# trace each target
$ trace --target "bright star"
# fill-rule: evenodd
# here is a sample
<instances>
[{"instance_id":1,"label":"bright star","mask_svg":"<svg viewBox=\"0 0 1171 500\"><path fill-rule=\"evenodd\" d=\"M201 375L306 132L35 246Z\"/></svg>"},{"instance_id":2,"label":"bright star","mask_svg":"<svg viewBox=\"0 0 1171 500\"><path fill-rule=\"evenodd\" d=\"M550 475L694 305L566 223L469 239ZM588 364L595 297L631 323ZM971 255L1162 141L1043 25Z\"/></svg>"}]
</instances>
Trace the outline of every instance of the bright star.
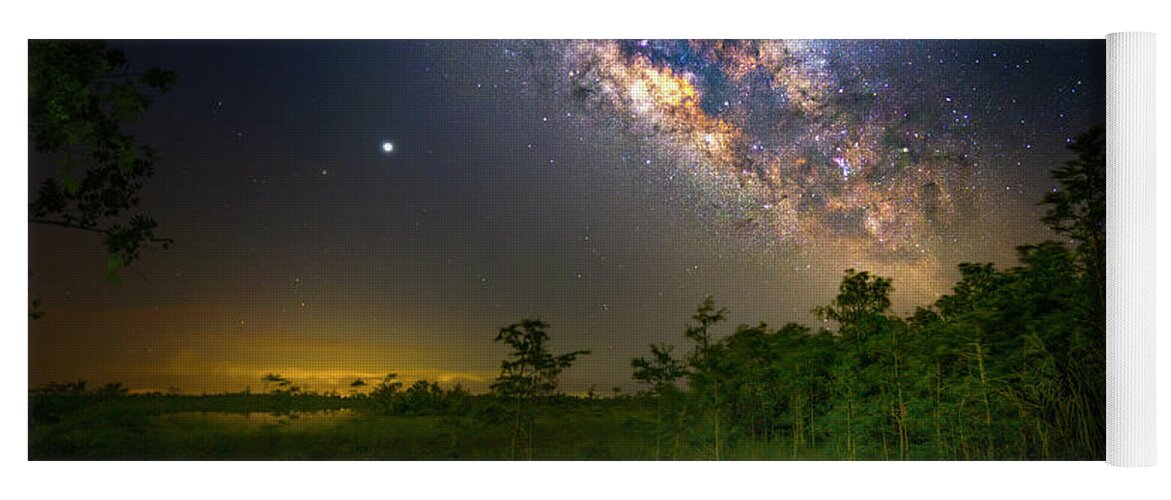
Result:
<instances>
[{"instance_id":1,"label":"bright star","mask_svg":"<svg viewBox=\"0 0 1171 500\"><path fill-rule=\"evenodd\" d=\"M391 142L384 142L382 145L382 149L385 153L389 153L393 152L394 146Z\"/></svg>"}]
</instances>

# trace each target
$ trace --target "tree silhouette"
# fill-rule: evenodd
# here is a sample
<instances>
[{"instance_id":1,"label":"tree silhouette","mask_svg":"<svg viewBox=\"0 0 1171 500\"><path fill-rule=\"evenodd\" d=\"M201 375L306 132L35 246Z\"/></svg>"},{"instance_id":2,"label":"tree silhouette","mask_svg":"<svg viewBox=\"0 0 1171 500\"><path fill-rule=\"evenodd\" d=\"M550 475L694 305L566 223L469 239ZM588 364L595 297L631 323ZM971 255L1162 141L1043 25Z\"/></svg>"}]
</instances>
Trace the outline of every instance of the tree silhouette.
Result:
<instances>
[{"instance_id":1,"label":"tree silhouette","mask_svg":"<svg viewBox=\"0 0 1171 500\"><path fill-rule=\"evenodd\" d=\"M397 374L393 373L388 373L374 388L369 395L376 407L380 408L383 413L389 414L397 411L400 403L399 392L403 386L403 383L397 379Z\"/></svg>"},{"instance_id":2,"label":"tree silhouette","mask_svg":"<svg viewBox=\"0 0 1171 500\"><path fill-rule=\"evenodd\" d=\"M695 322L686 327L685 336L696 344L687 363L694 369L688 373L693 390L707 398L706 405L713 412L714 446L714 455L716 460L721 460L721 407L720 384L721 378L716 361L716 352L718 348L712 337L711 326L726 320L727 308L716 309L713 297L707 296L691 319Z\"/></svg>"},{"instance_id":3,"label":"tree silhouette","mask_svg":"<svg viewBox=\"0 0 1171 500\"><path fill-rule=\"evenodd\" d=\"M888 445L884 422L890 404L889 399L890 379L887 366L882 365L881 351L889 346L883 345L884 333L894 334L891 319L885 314L892 304L889 297L893 285L890 279L848 268L839 286L839 292L831 305L816 307L814 313L823 321L835 321L838 325L837 336L842 344L834 371L834 378L837 397L841 399L838 411L844 410L847 449L851 459L857 457L859 438L879 437L884 458L888 457ZM898 359L892 351L885 361ZM879 394L879 398L865 398L864 395Z\"/></svg>"},{"instance_id":4,"label":"tree silhouette","mask_svg":"<svg viewBox=\"0 0 1171 500\"><path fill-rule=\"evenodd\" d=\"M522 431L522 423L527 425L528 446L527 451L528 458L532 460L533 446L534 416L531 407L534 399L552 394L557 390L558 378L561 372L571 366L579 356L589 354L588 350L580 350L558 355L551 354L547 346L549 325L540 320L526 319L521 322L501 328L495 338L495 342L502 342L510 347L511 351L506 359L501 362L501 372L491 387L497 394L513 400L513 429L511 439L511 458L515 460L518 441Z\"/></svg>"},{"instance_id":5,"label":"tree silhouette","mask_svg":"<svg viewBox=\"0 0 1171 500\"><path fill-rule=\"evenodd\" d=\"M359 394L363 387L365 387L367 384L363 379L359 378L354 380L354 381L350 383L351 392L355 394Z\"/></svg>"},{"instance_id":6,"label":"tree silhouette","mask_svg":"<svg viewBox=\"0 0 1171 500\"><path fill-rule=\"evenodd\" d=\"M683 363L671 357L674 346L659 346L651 343L651 359L640 357L632 359L632 366L635 370L633 374L634 379L647 384L651 386L651 391L655 398L656 408L656 449L655 454L656 460L661 459L661 440L663 432L662 413L663 399L667 393L676 389L675 385L679 379L686 375L687 371Z\"/></svg>"},{"instance_id":7,"label":"tree silhouette","mask_svg":"<svg viewBox=\"0 0 1171 500\"><path fill-rule=\"evenodd\" d=\"M280 375L274 373L270 373L260 378L265 385L265 392L268 392L269 384L275 384L276 388L272 391L280 393L281 389L290 386L291 382Z\"/></svg>"},{"instance_id":8,"label":"tree silhouette","mask_svg":"<svg viewBox=\"0 0 1171 500\"><path fill-rule=\"evenodd\" d=\"M885 320L885 313L891 306L889 295L891 288L891 279L874 276L865 271L859 272L853 269L848 269L845 276L839 286L839 292L832 305L817 307L814 312L822 321L831 320L840 324L839 334L851 341L860 341L867 335L873 333L878 324Z\"/></svg>"},{"instance_id":9,"label":"tree silhouette","mask_svg":"<svg viewBox=\"0 0 1171 500\"><path fill-rule=\"evenodd\" d=\"M1090 298L1087 318L1095 327L1100 335L1105 336L1106 238L1106 131L1104 126L1097 126L1079 135L1068 147L1078 156L1052 172L1060 187L1045 195L1043 202L1048 208L1042 220L1056 232L1075 240L1079 260L1084 269L1085 282Z\"/></svg>"},{"instance_id":10,"label":"tree silhouette","mask_svg":"<svg viewBox=\"0 0 1171 500\"><path fill-rule=\"evenodd\" d=\"M173 240L156 235L156 221L137 211L143 182L154 174L154 151L122 128L148 109L151 103L148 92L167 92L176 80L175 73L154 67L138 72L132 70L127 56L120 50L108 48L101 41L29 41L29 134L33 150L50 156L56 164L53 174L42 182L29 207L29 223L81 230L99 235L108 253L107 276L114 280L118 269L135 261L145 248L156 245L166 248Z\"/></svg>"},{"instance_id":11,"label":"tree silhouette","mask_svg":"<svg viewBox=\"0 0 1171 500\"><path fill-rule=\"evenodd\" d=\"M120 382L111 382L105 384L96 390L98 394L103 397L116 397L128 394L129 390Z\"/></svg>"},{"instance_id":12,"label":"tree silhouette","mask_svg":"<svg viewBox=\"0 0 1171 500\"><path fill-rule=\"evenodd\" d=\"M472 395L458 387L446 393L437 384L420 380L407 387L390 373L364 399L310 394L276 398L284 409L305 408L321 402L398 415L445 415L446 453L457 454L456 443L466 443L470 456L485 456L470 443L498 443L496 453L516 458L520 452L532 460L538 419L568 418L601 444L584 452L591 459L599 448L616 455L624 448L606 442L614 425L636 434L653 403L655 458L664 458L663 434L673 435L673 458L773 458L788 447L792 458L998 460L1105 458L1105 349L1100 330L1105 312L1098 305L1097 259L1103 184L1090 180L1100 167L1100 131L1079 135L1077 159L1055 174L1062 187L1045 201L1052 206L1046 220L1065 241L1048 241L1018 247L1018 265L1003 268L989 263L961 263L958 280L949 292L905 318L890 311L895 279L847 269L831 302L812 310L825 324L817 330L792 322L776 330L763 323L737 326L730 335L718 336L714 330L729 314L708 296L691 317L684 335L693 344L685 359L676 359L670 346L651 344L649 356L631 359L634 379L651 387L644 394L601 399L592 385L589 398L556 398L559 376L587 351L551 354L547 323L530 319L500 329L494 340L510 348L489 396ZM93 388L77 383L51 384L30 394L30 421L36 425L67 420L61 416L93 405L134 406L141 396L127 397L120 383ZM471 415L489 424L510 426L508 440L481 439L458 418ZM299 391L283 376L271 373L261 379L276 386L275 394L290 395ZM53 441L43 439L29 450L51 448ZM645 456L646 450L636 450L620 459ZM367 383L359 378L350 384L355 391ZM681 389L676 382L684 376L690 382Z\"/></svg>"}]
</instances>

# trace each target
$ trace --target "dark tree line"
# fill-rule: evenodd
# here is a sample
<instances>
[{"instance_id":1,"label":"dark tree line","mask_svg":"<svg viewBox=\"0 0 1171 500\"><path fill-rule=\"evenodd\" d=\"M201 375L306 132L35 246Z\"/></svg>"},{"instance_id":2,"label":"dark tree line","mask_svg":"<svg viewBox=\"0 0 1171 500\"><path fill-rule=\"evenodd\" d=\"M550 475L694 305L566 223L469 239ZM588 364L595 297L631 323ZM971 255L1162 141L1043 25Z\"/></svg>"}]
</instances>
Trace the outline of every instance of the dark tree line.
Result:
<instances>
[{"instance_id":1,"label":"dark tree line","mask_svg":"<svg viewBox=\"0 0 1171 500\"><path fill-rule=\"evenodd\" d=\"M801 324L740 326L717 341L711 328L724 320L726 311L709 299L700 306L685 334L694 348L684 360L673 358L670 347L651 345L651 357L633 359L634 378L649 385L656 409L656 444L688 439L707 457L719 459L732 441L788 442L794 456L851 459L1105 459L1105 130L1099 126L1081 135L1071 147L1078 157L1053 173L1061 188L1043 198L1048 211L1043 221L1067 242L1045 242L1018 248L1020 265L1002 270L990 264L960 264L961 279L946 296L904 318L890 312L893 280L847 269L833 303L814 309L817 317L832 326L815 331ZM676 384L686 379L686 391Z\"/></svg>"}]
</instances>

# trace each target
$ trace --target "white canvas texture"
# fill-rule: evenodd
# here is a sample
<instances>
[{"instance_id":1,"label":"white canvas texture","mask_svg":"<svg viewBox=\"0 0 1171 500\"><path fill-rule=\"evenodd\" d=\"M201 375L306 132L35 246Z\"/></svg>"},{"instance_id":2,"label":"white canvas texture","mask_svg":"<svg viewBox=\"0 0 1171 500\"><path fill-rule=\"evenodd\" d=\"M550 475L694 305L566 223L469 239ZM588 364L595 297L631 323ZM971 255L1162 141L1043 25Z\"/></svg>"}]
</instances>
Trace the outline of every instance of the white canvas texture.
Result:
<instances>
[{"instance_id":1,"label":"white canvas texture","mask_svg":"<svg viewBox=\"0 0 1171 500\"><path fill-rule=\"evenodd\" d=\"M1116 466L1152 466L1156 462L1154 285L1155 247L1155 35L1150 33L1118 33L1107 36L1107 378L1107 463Z\"/></svg>"}]
</instances>

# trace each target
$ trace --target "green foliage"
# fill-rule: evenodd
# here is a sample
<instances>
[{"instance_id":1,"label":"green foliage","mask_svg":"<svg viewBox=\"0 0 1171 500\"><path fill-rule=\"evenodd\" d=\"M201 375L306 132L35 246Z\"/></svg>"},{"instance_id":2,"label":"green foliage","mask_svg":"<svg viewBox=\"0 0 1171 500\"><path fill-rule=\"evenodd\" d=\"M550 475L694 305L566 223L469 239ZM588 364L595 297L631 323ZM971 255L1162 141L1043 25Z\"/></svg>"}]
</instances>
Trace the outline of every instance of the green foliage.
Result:
<instances>
[{"instance_id":1,"label":"green foliage","mask_svg":"<svg viewBox=\"0 0 1171 500\"><path fill-rule=\"evenodd\" d=\"M261 378L271 392L197 396L129 394L119 383L92 389L84 382L52 383L30 395L30 458L166 458L195 457L244 458L516 458L519 450L532 459L536 440L542 443L542 459L944 459L948 460L1103 459L1105 451L1104 358L1091 324L1080 320L1087 311L1075 254L1059 243L1045 243L1020 248L1021 265L1002 270L988 264L965 264L952 292L903 319L888 312L889 280L847 271L839 297L821 309L837 328L814 331L804 325L739 325L732 334L718 338L712 328L727 314L707 299L684 334L697 345L686 363L673 357L671 348L652 344L650 357L632 359L635 378L651 389L636 396L577 398L556 394L556 377L580 352L557 356L548 353L546 325L535 320L503 328L498 338L514 347L493 393L473 396L458 386L445 391L434 382L416 381L408 386L390 373L367 393L348 397L297 390L291 381L273 372ZM267 412L280 417L288 429L302 412L350 409L365 417L358 421L343 420L346 431L219 431L198 443L171 440L203 429L178 432L158 415L188 412ZM379 447L351 436L378 435Z\"/></svg>"},{"instance_id":2,"label":"green foliage","mask_svg":"<svg viewBox=\"0 0 1171 500\"><path fill-rule=\"evenodd\" d=\"M701 456L708 457L707 428L716 439L715 458L720 458L720 431L732 450L773 450L777 442L787 444L791 458L814 456L843 459L970 459L993 460L1058 459L1102 460L1105 454L1105 130L1097 127L1080 136L1071 147L1078 157L1053 173L1060 186L1042 201L1049 207L1043 221L1074 244L1072 252L1064 243L1047 242L1019 247L1020 266L1002 270L988 263L960 263L960 279L949 293L904 319L890 313L892 279L848 269L831 304L814 309L818 318L835 326L813 334L808 328L792 324L775 331L764 324L738 327L732 335L716 341L708 329L726 316L708 300L701 305L685 335L696 344L688 363L689 388L678 394L677 421L688 435L702 437L688 444ZM635 380L651 383L656 379L651 360L635 358ZM652 345L652 360L663 354Z\"/></svg>"},{"instance_id":3,"label":"green foliage","mask_svg":"<svg viewBox=\"0 0 1171 500\"><path fill-rule=\"evenodd\" d=\"M633 374L634 379L647 384L651 386L651 392L655 397L656 410L655 427L654 431L656 443L655 459L660 459L662 455L662 445L663 437L673 438L678 435L674 432L668 432L669 427L664 425L663 408L665 399L672 397L677 391L676 384L679 379L687 375L687 370L683 363L672 357L673 346L659 346L651 344L652 355L649 360L641 357L632 359L632 366L635 370Z\"/></svg>"},{"instance_id":4,"label":"green foliage","mask_svg":"<svg viewBox=\"0 0 1171 500\"><path fill-rule=\"evenodd\" d=\"M651 344L649 356L632 359L633 377L650 391L632 396L574 398L557 393L559 375L587 351L551 354L547 324L533 319L501 328L495 340L511 348L489 395L472 395L458 386L445 391L435 383L417 380L406 389L394 373L388 375L368 393L344 397L303 392L279 374L262 377L270 393L207 396L131 395L118 383L90 390L85 382L50 384L30 396L30 458L140 458L154 456L160 446L144 446L142 435L170 451L161 458L191 457L192 443L172 440L189 434L144 418L174 411L297 412L354 408L364 416L344 437L336 434L224 433L203 439L224 448L198 449L195 457L426 458L515 459L521 448L531 460L537 439L543 444L542 459L762 459L1103 460L1105 455L1105 345L1095 257L1096 218L1103 203L1102 186L1081 173L1096 167L1103 142L1092 132L1078 139L1079 159L1057 175L1064 194L1046 199L1053 207L1046 221L1075 242L1072 249L1057 241L1019 247L1019 265L1004 270L987 263L959 264L960 278L949 294L903 318L890 311L894 280L848 269L831 303L813 310L827 327L742 325L722 338L714 330L729 314L708 296L697 309L683 335L694 345L685 360L674 358L671 347ZM101 431L86 430L96 422Z\"/></svg>"},{"instance_id":5,"label":"green foliage","mask_svg":"<svg viewBox=\"0 0 1171 500\"><path fill-rule=\"evenodd\" d=\"M558 377L562 371L572 365L578 356L589 354L589 351L581 350L555 356L549 352L546 344L549 338L546 329L550 326L539 320L526 319L520 323L507 326L500 330L494 341L502 342L512 348L508 359L502 361L500 375L492 386L493 390L507 397L529 398L548 395L556 392Z\"/></svg>"},{"instance_id":6,"label":"green foliage","mask_svg":"<svg viewBox=\"0 0 1171 500\"><path fill-rule=\"evenodd\" d=\"M1042 220L1058 233L1071 238L1076 244L1077 261L1082 271L1079 281L1084 285L1089 301L1089 310L1084 318L1095 326L1100 336L1105 336L1106 264L1106 127L1098 126L1078 136L1069 148L1078 156L1064 166L1051 172L1060 187L1044 196L1043 204L1049 206Z\"/></svg>"},{"instance_id":7,"label":"green foliage","mask_svg":"<svg viewBox=\"0 0 1171 500\"><path fill-rule=\"evenodd\" d=\"M722 307L717 309L713 298L709 296L701 303L685 331L685 337L694 342L694 348L688 359L688 364L691 369L687 374L692 390L694 411L706 414L709 424L705 427L711 430L710 439L711 457L720 461L723 443L721 441L722 418L721 411L723 404L720 392L721 381L726 375L726 364L721 362L720 352L723 347L713 339L712 327L726 320L727 316L727 309Z\"/></svg>"},{"instance_id":8,"label":"green foliage","mask_svg":"<svg viewBox=\"0 0 1171 500\"><path fill-rule=\"evenodd\" d=\"M886 319L885 313L891 306L889 295L892 288L890 279L870 275L867 271L859 272L849 268L839 287L839 292L832 305L819 307L814 310L819 319L833 321L839 324L839 334L852 342L862 342L865 338L881 329Z\"/></svg>"},{"instance_id":9,"label":"green foliage","mask_svg":"<svg viewBox=\"0 0 1171 500\"><path fill-rule=\"evenodd\" d=\"M515 459L517 447L523 430L528 436L527 454L531 460L533 452L534 416L530 408L533 399L550 396L556 392L560 373L569 367L579 357L590 352L581 350L558 355L550 353L546 344L549 338L547 331L549 325L539 320L527 319L521 322L501 328L494 341L509 345L511 350L507 358L501 362L501 372L491 387L496 394L514 401L511 458Z\"/></svg>"},{"instance_id":10,"label":"green foliage","mask_svg":"<svg viewBox=\"0 0 1171 500\"><path fill-rule=\"evenodd\" d=\"M652 355L650 359L640 357L632 360L632 366L635 370L633 375L634 379L650 385L653 392L658 393L664 392L687 373L686 369L682 363L671 356L674 346L661 346L650 344Z\"/></svg>"},{"instance_id":11,"label":"green foliage","mask_svg":"<svg viewBox=\"0 0 1171 500\"><path fill-rule=\"evenodd\" d=\"M154 174L154 152L123 129L150 107L150 93L168 91L177 78L173 72L153 67L134 73L125 54L96 41L67 41L29 41L29 135L33 151L52 157L59 165L53 174L42 182L29 208L29 222L64 227L98 233L109 254L108 275L112 277L118 268L133 263L145 248L155 245L166 248L172 240L156 235L156 221L135 211L140 203L143 183Z\"/></svg>"},{"instance_id":12,"label":"green foliage","mask_svg":"<svg viewBox=\"0 0 1171 500\"><path fill-rule=\"evenodd\" d=\"M397 380L397 374L391 373L385 376L372 390L367 397L371 406L375 408L380 412L386 414L392 414L398 412L402 407L401 402L400 391L403 386L403 382Z\"/></svg>"},{"instance_id":13,"label":"green foliage","mask_svg":"<svg viewBox=\"0 0 1171 500\"><path fill-rule=\"evenodd\" d=\"M710 327L726 319L727 309L723 308L716 309L713 298L709 296L703 302L692 317L694 324L688 325L684 335L696 344L689 362L692 366L702 365L708 349L712 342L711 338Z\"/></svg>"},{"instance_id":14,"label":"green foliage","mask_svg":"<svg viewBox=\"0 0 1171 500\"><path fill-rule=\"evenodd\" d=\"M1048 208L1042 220L1057 232L1083 243L1097 242L1105 234L1106 226L1106 127L1099 126L1079 135L1069 147L1078 156L1062 167L1052 171L1054 179L1058 181L1060 188L1046 194L1043 201Z\"/></svg>"},{"instance_id":15,"label":"green foliage","mask_svg":"<svg viewBox=\"0 0 1171 500\"><path fill-rule=\"evenodd\" d=\"M908 318L890 314L891 280L848 269L833 303L816 309L817 315L837 328L814 333L807 327L792 323L774 331L767 324L741 325L730 335L716 340L709 329L727 314L708 300L699 307L685 335L697 345L688 362L689 390L678 393L669 381L680 373L664 348L652 346L652 358L634 358L635 379L652 385L656 403L672 391L686 402L665 418L679 422L693 452L709 459L728 455L728 450L758 449L784 442L792 459L813 455L843 459L1101 459L1104 455L1104 358L1091 323L1082 320L1088 311L1076 256L1058 242L1020 247L1020 266L1000 271L990 264L961 264L961 280L931 307L918 309Z\"/></svg>"}]
</instances>

